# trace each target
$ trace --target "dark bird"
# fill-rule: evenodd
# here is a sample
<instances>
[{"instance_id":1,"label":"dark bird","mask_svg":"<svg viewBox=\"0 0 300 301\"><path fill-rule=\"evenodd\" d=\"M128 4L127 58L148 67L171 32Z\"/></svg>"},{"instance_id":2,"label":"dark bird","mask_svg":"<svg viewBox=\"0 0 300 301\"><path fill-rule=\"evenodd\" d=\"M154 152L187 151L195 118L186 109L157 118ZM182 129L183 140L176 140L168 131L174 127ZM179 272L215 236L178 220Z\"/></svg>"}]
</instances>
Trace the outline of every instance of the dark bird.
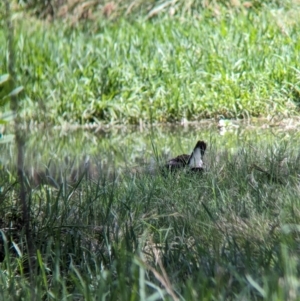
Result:
<instances>
[{"instance_id":1,"label":"dark bird","mask_svg":"<svg viewBox=\"0 0 300 301\"><path fill-rule=\"evenodd\" d=\"M187 167L192 171L202 171L204 170L202 158L203 158L206 148L206 143L203 141L198 141L191 155L183 154L171 159L167 162L165 166L167 169L172 171Z\"/></svg>"}]
</instances>

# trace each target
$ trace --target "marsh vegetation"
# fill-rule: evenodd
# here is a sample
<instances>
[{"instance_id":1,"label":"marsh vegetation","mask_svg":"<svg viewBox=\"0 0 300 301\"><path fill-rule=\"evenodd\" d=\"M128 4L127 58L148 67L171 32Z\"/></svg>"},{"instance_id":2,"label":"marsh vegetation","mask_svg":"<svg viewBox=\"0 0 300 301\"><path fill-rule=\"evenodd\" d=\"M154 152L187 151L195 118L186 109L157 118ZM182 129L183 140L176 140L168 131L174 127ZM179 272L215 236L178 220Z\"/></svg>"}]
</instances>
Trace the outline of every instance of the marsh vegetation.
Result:
<instances>
[{"instance_id":1,"label":"marsh vegetation","mask_svg":"<svg viewBox=\"0 0 300 301\"><path fill-rule=\"evenodd\" d=\"M0 86L1 122L0 151L0 300L282 300L298 300L300 291L299 227L300 221L299 186L300 162L298 125L299 85L299 1L172 1L168 2L146 1L65 1L13 1L12 15L14 34L6 32L10 27L1 18L0 43L1 71ZM202 173L177 172L161 173L159 167L172 157L185 153L190 154L197 140L204 140L207 145ZM245 118L244 124L224 121L216 127L220 118ZM1 16L6 12L1 1ZM254 121L257 116L264 117L263 121ZM10 118L17 121L12 128ZM11 61L12 49L15 60Z\"/></svg>"}]
</instances>

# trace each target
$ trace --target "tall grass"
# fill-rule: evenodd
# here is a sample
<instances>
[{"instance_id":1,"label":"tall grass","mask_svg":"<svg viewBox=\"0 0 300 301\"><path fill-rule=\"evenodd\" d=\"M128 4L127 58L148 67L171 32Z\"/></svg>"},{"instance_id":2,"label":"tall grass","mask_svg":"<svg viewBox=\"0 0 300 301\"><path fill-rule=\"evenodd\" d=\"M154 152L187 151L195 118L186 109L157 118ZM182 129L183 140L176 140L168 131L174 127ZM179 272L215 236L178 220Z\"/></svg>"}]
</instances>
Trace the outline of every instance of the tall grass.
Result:
<instances>
[{"instance_id":1,"label":"tall grass","mask_svg":"<svg viewBox=\"0 0 300 301\"><path fill-rule=\"evenodd\" d=\"M13 183L7 180L6 172L1 169L1 183L6 194L1 203L1 211L6 213L1 218L2 237L1 248L4 258L1 265L2 300L60 299L65 300L220 300L297 300L299 285L298 231L299 217L298 211L299 201L298 194L299 152L295 144L278 139L273 143L242 144L234 152L211 144L206 158L207 170L203 176L183 173L165 176L158 175L124 173L115 181L102 177L94 181L82 179L75 186L56 189L46 185L30 190L32 216L31 227L33 241L25 242L19 228L21 223ZM36 251L34 277L28 279L26 246L30 242ZM265 171L254 168L254 164Z\"/></svg>"},{"instance_id":2,"label":"tall grass","mask_svg":"<svg viewBox=\"0 0 300 301\"><path fill-rule=\"evenodd\" d=\"M209 9L199 10L198 17L161 17L151 20L139 18L133 21L122 18L109 22L101 19L79 25L73 28L59 20L51 24L34 20L18 20L16 26L17 72L19 82L26 86L27 97L24 106L24 118L40 122L60 123L65 122L83 124L90 123L133 124L188 120L197 120L219 116L234 117L263 116L281 114L285 115L296 114L299 101L299 23L292 21L297 19L298 7L279 9L264 6L259 10L230 10L220 7L217 16ZM0 32L1 43L5 45L3 33ZM5 46L0 51L2 57L5 57Z\"/></svg>"}]
</instances>

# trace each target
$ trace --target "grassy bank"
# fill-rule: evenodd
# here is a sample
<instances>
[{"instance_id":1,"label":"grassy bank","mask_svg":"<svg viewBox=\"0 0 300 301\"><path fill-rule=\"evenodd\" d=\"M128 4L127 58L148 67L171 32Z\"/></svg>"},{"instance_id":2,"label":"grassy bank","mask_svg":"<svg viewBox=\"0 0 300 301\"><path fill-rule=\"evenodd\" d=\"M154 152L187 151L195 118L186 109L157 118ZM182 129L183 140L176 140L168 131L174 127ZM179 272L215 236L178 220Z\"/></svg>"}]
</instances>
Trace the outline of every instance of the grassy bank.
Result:
<instances>
[{"instance_id":1,"label":"grassy bank","mask_svg":"<svg viewBox=\"0 0 300 301\"><path fill-rule=\"evenodd\" d=\"M298 137L292 136L289 140L285 138L253 144L241 144L234 152L228 151L214 143L210 144L205 162L209 168L203 176L184 174L169 176L123 173L115 183L104 177L91 181L82 180L73 187L63 186L58 190L48 186L40 186L30 191L32 241L27 243L33 248L33 274L29 277L26 242L22 238L22 220L20 216L15 189L7 173L1 170L2 199L0 206L5 215L1 216L1 228L6 237L1 243L1 268L0 272L1 300L201 300L298 300L299 284L298 229L299 221L299 149L291 142ZM258 171L253 164L262 168L265 172Z\"/></svg>"},{"instance_id":2,"label":"grassy bank","mask_svg":"<svg viewBox=\"0 0 300 301\"><path fill-rule=\"evenodd\" d=\"M239 117L294 114L298 112L299 96L299 61L298 56L300 49L299 24L296 20L300 14L296 1L293 6L275 7L271 4L249 9L243 7L236 9L219 6L217 12L207 7L191 14L162 15L148 20L145 15L136 16L135 20L120 17L111 21L100 17L92 21L85 21L71 27L69 23L62 20L56 20L51 23L27 18L16 18L16 68L18 85L25 85L24 118L41 122L48 121L55 124L64 121L82 124L90 122L105 123L134 124L142 122L159 122L187 120L197 120L221 115L234 118ZM5 46L0 49L1 69L5 73ZM0 42L4 46L6 33L2 27L0 34Z\"/></svg>"}]
</instances>

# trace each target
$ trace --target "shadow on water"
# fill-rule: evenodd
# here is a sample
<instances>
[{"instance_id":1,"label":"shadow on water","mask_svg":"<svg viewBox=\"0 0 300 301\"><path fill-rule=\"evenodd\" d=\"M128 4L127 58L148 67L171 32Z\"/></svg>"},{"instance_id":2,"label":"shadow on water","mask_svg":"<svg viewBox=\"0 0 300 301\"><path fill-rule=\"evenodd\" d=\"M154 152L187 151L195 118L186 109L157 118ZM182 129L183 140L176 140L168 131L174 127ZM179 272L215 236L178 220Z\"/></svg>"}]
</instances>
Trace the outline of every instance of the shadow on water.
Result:
<instances>
[{"instance_id":1,"label":"shadow on water","mask_svg":"<svg viewBox=\"0 0 300 301\"><path fill-rule=\"evenodd\" d=\"M285 140L293 140L298 135L295 129L288 129L282 126L270 127L264 123L250 124L250 122L239 123L230 121L218 122L212 122L184 125L164 125L149 127L130 127L113 129L75 130L61 130L53 129L40 131L36 130L27 133L25 160L25 171L30 184L34 186L46 183L59 188L62 182L75 183L83 177L94 179L101 177L107 179L115 179L126 170L135 173L142 170L153 170L168 159L179 154L190 154L197 140L204 140L208 145L205 157L206 162L211 162L215 160L216 152L234 153L240 148L256 148L261 144ZM16 155L15 144L1 144L1 159L0 163L11 175L15 169Z\"/></svg>"}]
</instances>

